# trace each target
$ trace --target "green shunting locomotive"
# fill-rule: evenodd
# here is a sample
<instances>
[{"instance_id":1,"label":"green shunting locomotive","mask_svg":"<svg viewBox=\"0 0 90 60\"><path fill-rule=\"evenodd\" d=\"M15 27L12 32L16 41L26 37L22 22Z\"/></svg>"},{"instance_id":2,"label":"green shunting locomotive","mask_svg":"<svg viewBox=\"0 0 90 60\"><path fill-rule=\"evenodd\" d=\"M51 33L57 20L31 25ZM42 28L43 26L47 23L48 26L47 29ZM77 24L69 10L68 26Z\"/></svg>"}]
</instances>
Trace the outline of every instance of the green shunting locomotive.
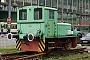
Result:
<instances>
[{"instance_id":1,"label":"green shunting locomotive","mask_svg":"<svg viewBox=\"0 0 90 60\"><path fill-rule=\"evenodd\" d=\"M77 32L76 30L72 31L71 30L71 24L67 23L57 23L57 9L53 8L38 6L25 6L20 8L19 8L17 12L17 28L18 32L19 33L15 34L8 33L7 38L8 36L8 39L16 38L16 48L18 48L20 50L30 51L41 52L45 51L49 49L61 48L63 47L68 50L71 48L73 48L77 46Z\"/></svg>"}]
</instances>

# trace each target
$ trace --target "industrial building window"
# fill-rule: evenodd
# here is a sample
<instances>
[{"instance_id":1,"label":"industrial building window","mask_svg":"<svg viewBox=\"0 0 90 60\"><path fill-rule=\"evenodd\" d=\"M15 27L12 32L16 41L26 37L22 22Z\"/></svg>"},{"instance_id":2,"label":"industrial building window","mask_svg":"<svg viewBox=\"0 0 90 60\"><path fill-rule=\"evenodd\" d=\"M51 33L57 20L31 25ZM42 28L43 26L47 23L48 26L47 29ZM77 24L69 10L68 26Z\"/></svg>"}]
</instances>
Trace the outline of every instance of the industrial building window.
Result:
<instances>
[{"instance_id":1,"label":"industrial building window","mask_svg":"<svg viewBox=\"0 0 90 60\"><path fill-rule=\"evenodd\" d=\"M56 7L57 5L57 0L52 0L52 7Z\"/></svg>"},{"instance_id":2,"label":"industrial building window","mask_svg":"<svg viewBox=\"0 0 90 60\"><path fill-rule=\"evenodd\" d=\"M32 4L35 5L36 5L38 1L36 0L32 0Z\"/></svg>"},{"instance_id":3,"label":"industrial building window","mask_svg":"<svg viewBox=\"0 0 90 60\"><path fill-rule=\"evenodd\" d=\"M45 0L39 0L39 5L44 6L45 6Z\"/></svg>"},{"instance_id":4,"label":"industrial building window","mask_svg":"<svg viewBox=\"0 0 90 60\"><path fill-rule=\"evenodd\" d=\"M51 0L46 0L46 6L51 7Z\"/></svg>"},{"instance_id":5,"label":"industrial building window","mask_svg":"<svg viewBox=\"0 0 90 60\"><path fill-rule=\"evenodd\" d=\"M42 8L35 8L34 11L34 20L37 20L42 19Z\"/></svg>"},{"instance_id":6,"label":"industrial building window","mask_svg":"<svg viewBox=\"0 0 90 60\"><path fill-rule=\"evenodd\" d=\"M19 10L19 20L26 20L27 18L27 10L25 9L21 9L23 10Z\"/></svg>"},{"instance_id":7,"label":"industrial building window","mask_svg":"<svg viewBox=\"0 0 90 60\"><path fill-rule=\"evenodd\" d=\"M60 0L58 0L58 8L62 8L61 3L62 5L62 1Z\"/></svg>"},{"instance_id":8,"label":"industrial building window","mask_svg":"<svg viewBox=\"0 0 90 60\"><path fill-rule=\"evenodd\" d=\"M54 11L53 10L49 10L49 19L54 19Z\"/></svg>"}]
</instances>

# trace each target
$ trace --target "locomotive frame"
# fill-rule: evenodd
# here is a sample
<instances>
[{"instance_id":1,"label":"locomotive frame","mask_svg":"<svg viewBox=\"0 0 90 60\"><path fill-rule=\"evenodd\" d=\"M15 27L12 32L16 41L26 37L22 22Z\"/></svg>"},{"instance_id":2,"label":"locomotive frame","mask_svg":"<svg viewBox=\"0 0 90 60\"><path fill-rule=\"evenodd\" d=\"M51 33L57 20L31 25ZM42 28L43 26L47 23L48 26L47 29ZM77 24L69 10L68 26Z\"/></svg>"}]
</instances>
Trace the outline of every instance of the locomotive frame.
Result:
<instances>
[{"instance_id":1,"label":"locomotive frame","mask_svg":"<svg viewBox=\"0 0 90 60\"><path fill-rule=\"evenodd\" d=\"M22 7L18 9L17 14L17 26L18 32L17 34L13 34L13 36L10 32L7 37L10 39L12 38L16 38L16 48L18 48L20 50L30 51L41 52L45 51L49 49L52 49L65 47L65 49L69 50L69 49L73 47L73 48L76 47L77 43L77 32L76 30L72 31L71 30L71 24L67 23L57 23L57 9L53 8L38 6L24 6L26 7Z\"/></svg>"}]
</instances>

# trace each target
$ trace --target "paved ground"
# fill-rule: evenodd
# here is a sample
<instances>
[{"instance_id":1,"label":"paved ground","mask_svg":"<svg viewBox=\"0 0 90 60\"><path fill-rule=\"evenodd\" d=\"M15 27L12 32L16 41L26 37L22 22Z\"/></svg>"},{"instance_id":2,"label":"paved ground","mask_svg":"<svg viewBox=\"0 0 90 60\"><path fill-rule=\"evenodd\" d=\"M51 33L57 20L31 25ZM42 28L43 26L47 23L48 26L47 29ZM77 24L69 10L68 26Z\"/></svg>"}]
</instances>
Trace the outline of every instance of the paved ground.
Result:
<instances>
[{"instance_id":1,"label":"paved ground","mask_svg":"<svg viewBox=\"0 0 90 60\"><path fill-rule=\"evenodd\" d=\"M0 37L0 47L11 46L11 45L15 45L15 39L9 40L5 37Z\"/></svg>"}]
</instances>

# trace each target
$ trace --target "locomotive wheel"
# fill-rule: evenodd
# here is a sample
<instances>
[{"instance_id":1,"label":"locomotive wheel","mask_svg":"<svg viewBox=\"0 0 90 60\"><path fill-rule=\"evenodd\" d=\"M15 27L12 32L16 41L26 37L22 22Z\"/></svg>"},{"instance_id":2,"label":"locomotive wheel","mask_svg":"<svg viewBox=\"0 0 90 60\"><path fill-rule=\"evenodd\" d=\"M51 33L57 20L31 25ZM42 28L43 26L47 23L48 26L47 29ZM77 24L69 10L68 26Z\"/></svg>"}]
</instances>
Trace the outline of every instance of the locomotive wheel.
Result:
<instances>
[{"instance_id":1,"label":"locomotive wheel","mask_svg":"<svg viewBox=\"0 0 90 60\"><path fill-rule=\"evenodd\" d=\"M70 49L72 46L72 41L69 39L65 41L68 43L65 44L65 48L66 50L70 50Z\"/></svg>"}]
</instances>

